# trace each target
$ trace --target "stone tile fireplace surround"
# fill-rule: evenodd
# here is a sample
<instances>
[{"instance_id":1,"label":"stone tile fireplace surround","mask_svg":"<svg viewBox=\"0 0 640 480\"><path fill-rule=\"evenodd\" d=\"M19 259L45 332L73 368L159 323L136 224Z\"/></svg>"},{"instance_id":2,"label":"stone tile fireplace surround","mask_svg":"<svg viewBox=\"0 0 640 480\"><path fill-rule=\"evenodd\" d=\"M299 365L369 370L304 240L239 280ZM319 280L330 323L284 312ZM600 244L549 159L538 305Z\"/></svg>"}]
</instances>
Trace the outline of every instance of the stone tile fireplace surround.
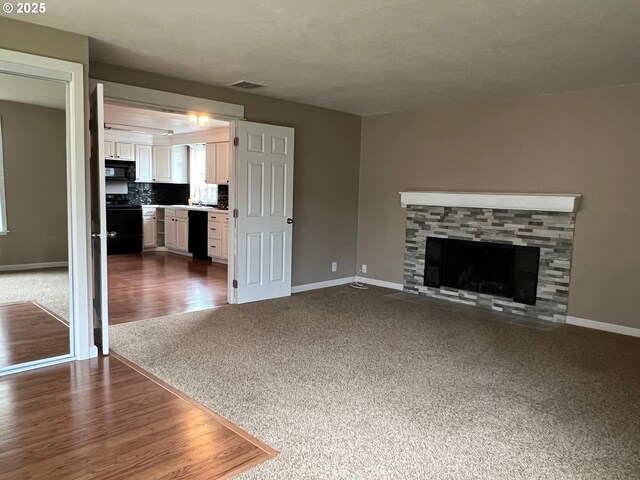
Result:
<instances>
[{"instance_id":1,"label":"stone tile fireplace surround","mask_svg":"<svg viewBox=\"0 0 640 480\"><path fill-rule=\"evenodd\" d=\"M565 322L567 309L575 219L580 195L509 194L448 192L401 192L401 201L406 210L406 224L403 290L407 293L442 299L474 306L478 308L527 316L555 322ZM427 237L432 237L523 246L539 247L540 251L537 292L535 305L527 305L504 297L442 286L438 288L425 286L425 273Z\"/></svg>"}]
</instances>

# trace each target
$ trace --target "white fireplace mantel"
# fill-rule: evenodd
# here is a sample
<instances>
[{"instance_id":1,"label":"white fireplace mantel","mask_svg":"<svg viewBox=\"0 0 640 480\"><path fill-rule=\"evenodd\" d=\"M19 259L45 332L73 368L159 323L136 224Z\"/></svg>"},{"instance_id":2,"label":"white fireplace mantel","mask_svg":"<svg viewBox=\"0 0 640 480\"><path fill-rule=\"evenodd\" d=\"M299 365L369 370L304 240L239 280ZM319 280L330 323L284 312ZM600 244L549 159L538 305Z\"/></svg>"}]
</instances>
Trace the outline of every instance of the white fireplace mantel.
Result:
<instances>
[{"instance_id":1,"label":"white fireplace mantel","mask_svg":"<svg viewBox=\"0 0 640 480\"><path fill-rule=\"evenodd\" d=\"M515 193L467 192L410 191L400 192L402 208L408 205L417 205L498 209L562 212L576 212L581 194L537 194Z\"/></svg>"}]
</instances>

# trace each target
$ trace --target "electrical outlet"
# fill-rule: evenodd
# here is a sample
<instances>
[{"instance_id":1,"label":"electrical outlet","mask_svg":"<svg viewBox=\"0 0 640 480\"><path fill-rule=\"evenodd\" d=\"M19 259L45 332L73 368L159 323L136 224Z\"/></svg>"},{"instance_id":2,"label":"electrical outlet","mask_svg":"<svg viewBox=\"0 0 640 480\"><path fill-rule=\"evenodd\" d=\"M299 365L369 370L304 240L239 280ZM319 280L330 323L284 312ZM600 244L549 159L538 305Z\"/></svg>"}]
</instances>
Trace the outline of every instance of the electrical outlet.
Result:
<instances>
[{"instance_id":1,"label":"electrical outlet","mask_svg":"<svg viewBox=\"0 0 640 480\"><path fill-rule=\"evenodd\" d=\"M367 266L366 264L362 264L362 268L361 269L363 274L366 274L367 272Z\"/></svg>"},{"instance_id":2,"label":"electrical outlet","mask_svg":"<svg viewBox=\"0 0 640 480\"><path fill-rule=\"evenodd\" d=\"M338 265L336 261L333 261L331 265L331 270L332 272L336 272L338 268Z\"/></svg>"}]
</instances>

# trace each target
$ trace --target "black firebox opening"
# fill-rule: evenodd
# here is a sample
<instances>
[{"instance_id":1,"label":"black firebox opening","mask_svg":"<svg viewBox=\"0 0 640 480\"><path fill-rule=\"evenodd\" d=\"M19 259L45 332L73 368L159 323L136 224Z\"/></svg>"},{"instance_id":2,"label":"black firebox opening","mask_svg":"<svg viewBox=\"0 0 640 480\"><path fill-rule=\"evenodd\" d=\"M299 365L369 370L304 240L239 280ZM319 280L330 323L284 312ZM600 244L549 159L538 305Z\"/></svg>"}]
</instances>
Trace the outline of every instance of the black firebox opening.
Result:
<instances>
[{"instance_id":1,"label":"black firebox opening","mask_svg":"<svg viewBox=\"0 0 640 480\"><path fill-rule=\"evenodd\" d=\"M504 244L427 237L427 245L424 284L431 287L439 287L443 286L509 298L520 303L535 305L538 277L540 249L536 247L517 246Z\"/></svg>"}]
</instances>

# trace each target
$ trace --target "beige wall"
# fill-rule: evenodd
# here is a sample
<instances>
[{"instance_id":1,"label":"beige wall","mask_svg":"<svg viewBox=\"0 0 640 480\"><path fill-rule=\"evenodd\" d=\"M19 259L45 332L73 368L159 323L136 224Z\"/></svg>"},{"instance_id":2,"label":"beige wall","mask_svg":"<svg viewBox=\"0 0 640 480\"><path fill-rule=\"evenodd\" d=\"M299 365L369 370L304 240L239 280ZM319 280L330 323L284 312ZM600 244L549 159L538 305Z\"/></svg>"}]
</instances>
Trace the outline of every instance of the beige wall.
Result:
<instances>
[{"instance_id":1,"label":"beige wall","mask_svg":"<svg viewBox=\"0 0 640 480\"><path fill-rule=\"evenodd\" d=\"M358 264L367 263L369 277L402 283L404 227L404 211L400 206L398 192L405 190L433 190L583 193L583 204L577 216L568 314L579 317L640 328L637 296L640 291L640 200L640 84L534 97L492 105L371 116L363 119L359 213Z\"/></svg>"},{"instance_id":2,"label":"beige wall","mask_svg":"<svg viewBox=\"0 0 640 480\"><path fill-rule=\"evenodd\" d=\"M80 63L86 66L89 60L88 37L20 21L0 16L0 48L65 60Z\"/></svg>"},{"instance_id":3,"label":"beige wall","mask_svg":"<svg viewBox=\"0 0 640 480\"><path fill-rule=\"evenodd\" d=\"M0 266L66 261L67 254L66 138L65 111L61 110L5 101L0 101L0 115L2 126L8 228L10 233L0 237Z\"/></svg>"},{"instance_id":4,"label":"beige wall","mask_svg":"<svg viewBox=\"0 0 640 480\"><path fill-rule=\"evenodd\" d=\"M87 97L88 85L89 41L87 36L80 35L16 20L0 16L0 48L69 61L82 64L84 68L85 99ZM66 202L66 187L59 194L52 197L55 202ZM86 121L85 145L89 145L88 140L88 120ZM88 119L89 103L85 100L85 117ZM6 265L6 258L1 262ZM44 159L41 165L45 165Z\"/></svg>"},{"instance_id":5,"label":"beige wall","mask_svg":"<svg viewBox=\"0 0 640 480\"><path fill-rule=\"evenodd\" d=\"M356 253L358 185L360 146L360 117L352 115L227 89L190 82L103 64L91 63L89 75L92 79L104 80L244 105L246 120L295 127L295 133L293 264L293 285L300 285L354 275ZM338 261L338 272L331 273L331 261Z\"/></svg>"}]
</instances>

